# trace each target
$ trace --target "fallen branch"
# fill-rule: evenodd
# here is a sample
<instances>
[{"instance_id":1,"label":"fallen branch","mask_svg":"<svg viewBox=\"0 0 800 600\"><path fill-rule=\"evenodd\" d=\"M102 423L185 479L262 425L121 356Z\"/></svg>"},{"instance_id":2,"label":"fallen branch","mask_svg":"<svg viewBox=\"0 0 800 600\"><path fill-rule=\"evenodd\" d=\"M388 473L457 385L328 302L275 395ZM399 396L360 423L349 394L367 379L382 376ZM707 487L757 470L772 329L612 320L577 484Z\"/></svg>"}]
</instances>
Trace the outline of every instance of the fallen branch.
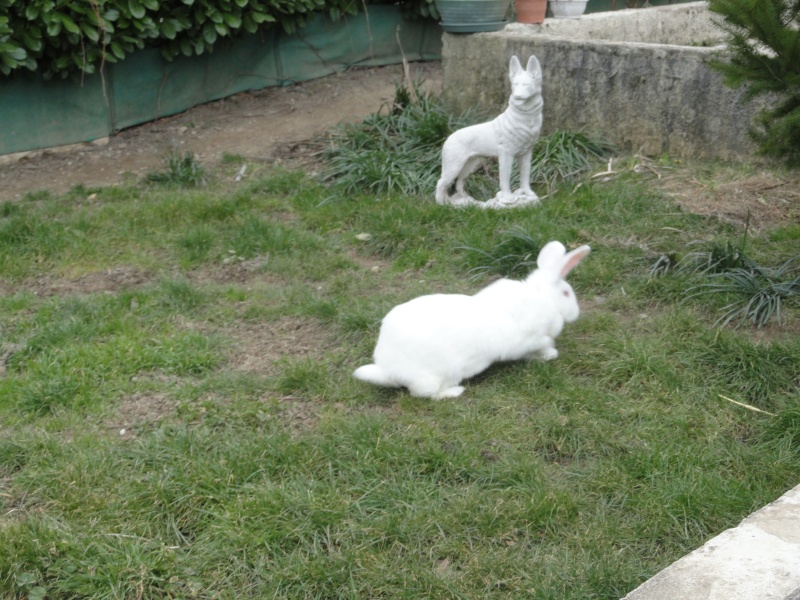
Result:
<instances>
[{"instance_id":1,"label":"fallen branch","mask_svg":"<svg viewBox=\"0 0 800 600\"><path fill-rule=\"evenodd\" d=\"M591 180L599 177L614 175L618 174L618 172L613 170L612 169L613 158L610 158L608 162L606 171L596 173L591 176Z\"/></svg>"}]
</instances>

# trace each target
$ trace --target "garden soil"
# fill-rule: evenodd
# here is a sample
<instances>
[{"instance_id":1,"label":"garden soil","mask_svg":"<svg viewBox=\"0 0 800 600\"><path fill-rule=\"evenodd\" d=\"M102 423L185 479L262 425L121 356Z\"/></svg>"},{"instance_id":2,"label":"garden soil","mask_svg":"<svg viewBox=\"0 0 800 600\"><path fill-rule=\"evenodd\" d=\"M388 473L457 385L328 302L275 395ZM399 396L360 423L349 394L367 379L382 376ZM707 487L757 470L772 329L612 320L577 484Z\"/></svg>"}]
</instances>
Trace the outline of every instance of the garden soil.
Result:
<instances>
[{"instance_id":1,"label":"garden soil","mask_svg":"<svg viewBox=\"0 0 800 600\"><path fill-rule=\"evenodd\" d=\"M28 193L45 190L54 193L63 193L81 185L88 189L140 179L148 173L164 169L165 156L175 151L182 155L189 150L207 168L213 169L226 155L241 157L248 163L269 164L288 162L308 154L310 143L338 124L363 120L368 115L391 107L397 86L409 81L438 94L441 88L441 62L409 63L407 72L402 65L370 68L354 68L342 73L285 87L275 87L244 93L193 108L186 112L125 130L111 137L90 143L0 157L0 202L19 200Z\"/></svg>"}]
</instances>

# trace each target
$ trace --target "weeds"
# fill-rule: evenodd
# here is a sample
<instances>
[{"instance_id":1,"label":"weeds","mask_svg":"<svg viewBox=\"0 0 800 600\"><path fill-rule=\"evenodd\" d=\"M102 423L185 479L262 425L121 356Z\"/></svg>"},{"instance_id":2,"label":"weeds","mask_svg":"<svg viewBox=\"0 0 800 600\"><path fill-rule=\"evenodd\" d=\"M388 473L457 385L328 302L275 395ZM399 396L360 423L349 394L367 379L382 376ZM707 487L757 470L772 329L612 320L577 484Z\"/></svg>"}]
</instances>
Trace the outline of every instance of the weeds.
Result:
<instances>
[{"instance_id":1,"label":"weeds","mask_svg":"<svg viewBox=\"0 0 800 600\"><path fill-rule=\"evenodd\" d=\"M549 189L553 189L558 183L575 181L578 177L588 172L591 168L593 162L600 158L609 156L614 150L613 145L606 141L598 139L593 139L582 133L576 133L559 130L541 139L534 147L531 169L531 181L545 184Z\"/></svg>"},{"instance_id":2,"label":"weeds","mask_svg":"<svg viewBox=\"0 0 800 600\"><path fill-rule=\"evenodd\" d=\"M700 250L693 251L678 259L675 253L659 255L649 270L651 276L660 276L673 271L705 282L692 285L687 289L688 299L708 294L735 296L735 300L722 308L723 315L716 322L716 326L726 326L733 322L748 322L761 329L773 318L781 322L781 310L786 302L795 302L800 296L800 273L794 275L798 270L794 264L800 260L800 255L795 256L775 267L763 267L746 254L745 249L749 227L746 223L740 241L735 243L730 241L720 242L691 241L687 246L701 246Z\"/></svg>"},{"instance_id":3,"label":"weeds","mask_svg":"<svg viewBox=\"0 0 800 600\"><path fill-rule=\"evenodd\" d=\"M520 227L513 227L502 234L502 239L487 250L474 247L462 246L458 248L467 252L466 260L470 264L477 264L468 271L473 278L482 278L487 275L500 275L504 277L521 277L526 275L535 268L538 254L543 244L535 239L528 233Z\"/></svg>"},{"instance_id":4,"label":"weeds","mask_svg":"<svg viewBox=\"0 0 800 600\"><path fill-rule=\"evenodd\" d=\"M147 182L159 184L172 184L192 188L202 187L208 184L205 169L192 152L188 151L181 155L180 151L173 149L164 159L165 167L164 171L150 173L144 178Z\"/></svg>"},{"instance_id":5,"label":"weeds","mask_svg":"<svg viewBox=\"0 0 800 600\"><path fill-rule=\"evenodd\" d=\"M749 214L742 233L741 239L737 242L726 241L722 242L715 240L710 242L696 240L689 242L688 247L700 247L700 249L686 254L679 262L674 259L674 255L664 262L663 273L671 267L680 272L703 276L731 271L737 269L750 269L757 268L757 264L746 255L746 247L749 228Z\"/></svg>"},{"instance_id":6,"label":"weeds","mask_svg":"<svg viewBox=\"0 0 800 600\"><path fill-rule=\"evenodd\" d=\"M736 270L749 270L758 269L757 265L745 252L744 243L738 244L729 241L721 242L709 242L711 243L690 242L687 246L703 245L701 250L691 252L682 258L677 267L679 271L702 276L718 274Z\"/></svg>"}]
</instances>

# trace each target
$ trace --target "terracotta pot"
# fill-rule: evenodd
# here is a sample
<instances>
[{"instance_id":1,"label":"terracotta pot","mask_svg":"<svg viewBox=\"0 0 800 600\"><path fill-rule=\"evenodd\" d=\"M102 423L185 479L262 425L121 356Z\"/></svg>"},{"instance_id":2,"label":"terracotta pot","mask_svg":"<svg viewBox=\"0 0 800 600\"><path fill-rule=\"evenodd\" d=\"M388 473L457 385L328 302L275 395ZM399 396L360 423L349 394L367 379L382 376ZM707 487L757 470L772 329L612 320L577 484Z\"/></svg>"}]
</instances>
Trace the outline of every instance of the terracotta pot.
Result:
<instances>
[{"instance_id":1,"label":"terracotta pot","mask_svg":"<svg viewBox=\"0 0 800 600\"><path fill-rule=\"evenodd\" d=\"M515 0L515 10L518 23L538 24L544 22L547 5L547 0Z\"/></svg>"}]
</instances>

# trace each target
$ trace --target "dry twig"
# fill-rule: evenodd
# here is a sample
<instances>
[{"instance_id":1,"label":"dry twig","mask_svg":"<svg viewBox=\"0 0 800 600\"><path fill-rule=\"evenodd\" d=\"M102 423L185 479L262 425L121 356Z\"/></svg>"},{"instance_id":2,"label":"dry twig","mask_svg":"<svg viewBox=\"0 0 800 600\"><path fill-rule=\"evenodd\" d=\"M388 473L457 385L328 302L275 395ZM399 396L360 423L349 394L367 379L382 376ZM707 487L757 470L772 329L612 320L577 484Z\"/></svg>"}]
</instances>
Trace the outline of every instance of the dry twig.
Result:
<instances>
[{"instance_id":1,"label":"dry twig","mask_svg":"<svg viewBox=\"0 0 800 600\"><path fill-rule=\"evenodd\" d=\"M776 416L775 414L741 402L734 400L720 394L719 397L725 400L737 405L745 408L752 411L762 413L771 416Z\"/></svg>"}]
</instances>

